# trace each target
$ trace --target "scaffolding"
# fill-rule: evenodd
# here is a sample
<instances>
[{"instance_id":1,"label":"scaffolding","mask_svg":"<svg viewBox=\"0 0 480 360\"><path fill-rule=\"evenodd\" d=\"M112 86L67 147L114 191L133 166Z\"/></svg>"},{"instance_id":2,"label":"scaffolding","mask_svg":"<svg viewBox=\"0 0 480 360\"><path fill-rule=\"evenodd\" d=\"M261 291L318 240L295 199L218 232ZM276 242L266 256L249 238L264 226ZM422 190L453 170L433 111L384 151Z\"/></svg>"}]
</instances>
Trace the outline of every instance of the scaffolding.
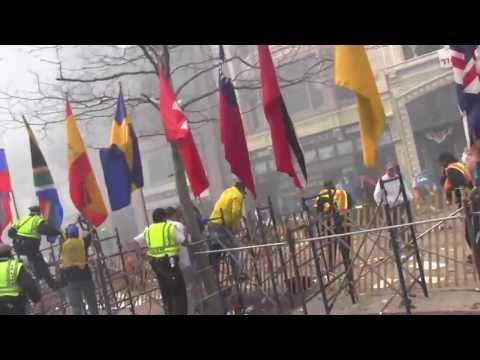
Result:
<instances>
[{"instance_id":1,"label":"scaffolding","mask_svg":"<svg viewBox=\"0 0 480 360\"><path fill-rule=\"evenodd\" d=\"M196 244L189 244L192 260L193 288L190 314L209 314L208 301L216 296L221 296L224 314L240 315L251 314L281 314L338 313L340 306L354 308L366 298L379 294L386 297L372 313L382 314L398 312L391 307L397 298L405 314L414 313L417 290L427 297L429 288L466 285L470 286L478 282L478 275L467 259L468 248L462 236L466 229L472 238L478 233L478 219L480 207L467 201L460 208L438 210L437 216L415 219L408 202L402 212L383 203L378 206L351 210L347 217L322 216L311 209L313 197L302 198L302 211L285 216L276 216L270 198L266 207L257 207L251 217L243 219L242 230L235 235L223 229L223 238L218 238L215 226L208 226L201 241L207 244L207 251L193 252ZM157 281L142 248L130 249L120 242L119 235L116 230L113 236L101 239L93 232L94 238L88 260L92 271L101 313L110 315L129 314L163 314L163 309ZM38 314L69 314L71 310L62 291L53 292L43 287L43 305ZM52 272L58 274L58 245L51 245L41 252L47 258ZM214 270L218 287L212 292L207 292L201 282L202 272ZM197 257L217 255L217 261L210 261L207 267L199 269ZM312 310L312 303L321 304L322 310ZM479 261L474 251L474 262Z\"/></svg>"}]
</instances>

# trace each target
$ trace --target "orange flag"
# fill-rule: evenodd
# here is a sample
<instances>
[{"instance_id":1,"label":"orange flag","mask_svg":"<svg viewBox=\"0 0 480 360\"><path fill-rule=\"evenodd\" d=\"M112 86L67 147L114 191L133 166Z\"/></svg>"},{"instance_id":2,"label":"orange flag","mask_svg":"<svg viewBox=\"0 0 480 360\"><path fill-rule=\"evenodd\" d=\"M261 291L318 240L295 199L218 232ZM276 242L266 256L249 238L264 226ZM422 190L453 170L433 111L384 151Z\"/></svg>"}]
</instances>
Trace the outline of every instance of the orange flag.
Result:
<instances>
[{"instance_id":1,"label":"orange flag","mask_svg":"<svg viewBox=\"0 0 480 360\"><path fill-rule=\"evenodd\" d=\"M70 196L74 205L81 214L84 217L92 224L97 227L101 225L106 219L108 215L101 193L92 168L82 139L79 132L69 101L67 99L66 108L66 126L68 150L69 174L69 180Z\"/></svg>"}]
</instances>

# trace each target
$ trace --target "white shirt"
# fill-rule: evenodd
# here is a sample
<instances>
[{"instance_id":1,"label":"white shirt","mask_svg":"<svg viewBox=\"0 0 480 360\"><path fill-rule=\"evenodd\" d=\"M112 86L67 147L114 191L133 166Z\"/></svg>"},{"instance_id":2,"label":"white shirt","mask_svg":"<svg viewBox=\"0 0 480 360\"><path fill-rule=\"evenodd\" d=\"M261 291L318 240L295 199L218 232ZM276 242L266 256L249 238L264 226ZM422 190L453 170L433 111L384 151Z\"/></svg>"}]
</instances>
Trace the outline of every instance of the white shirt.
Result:
<instances>
[{"instance_id":1,"label":"white shirt","mask_svg":"<svg viewBox=\"0 0 480 360\"><path fill-rule=\"evenodd\" d=\"M387 201L390 207L394 207L400 205L404 203L404 199L401 193L400 182L399 178L390 182L384 184L387 195ZM379 206L384 198L384 194L380 186L380 181L378 181L375 188L374 193L374 200ZM405 190L408 200L412 200L412 196L408 189L405 186ZM382 176L382 180L385 181L391 178L386 174Z\"/></svg>"},{"instance_id":2,"label":"white shirt","mask_svg":"<svg viewBox=\"0 0 480 360\"><path fill-rule=\"evenodd\" d=\"M182 223L175 221L167 220L167 224L171 224L175 226L175 234L177 243L181 245L186 241L186 231L185 227ZM191 264L189 253L185 246L180 247L179 260L179 265L181 269L188 268ZM148 227L146 227L144 231L140 234L135 237L134 240L140 243L145 241L144 234Z\"/></svg>"}]
</instances>

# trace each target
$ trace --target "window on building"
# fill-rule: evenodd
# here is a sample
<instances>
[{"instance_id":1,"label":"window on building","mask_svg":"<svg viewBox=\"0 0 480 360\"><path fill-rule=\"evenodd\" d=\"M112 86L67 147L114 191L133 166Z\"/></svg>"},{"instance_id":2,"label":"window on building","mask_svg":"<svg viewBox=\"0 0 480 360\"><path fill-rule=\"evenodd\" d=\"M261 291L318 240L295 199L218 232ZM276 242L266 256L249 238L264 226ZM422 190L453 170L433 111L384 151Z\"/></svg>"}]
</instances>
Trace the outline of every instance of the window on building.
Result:
<instances>
[{"instance_id":1,"label":"window on building","mask_svg":"<svg viewBox=\"0 0 480 360\"><path fill-rule=\"evenodd\" d=\"M349 140L347 141L340 142L336 144L338 154L340 155L344 155L351 154L354 150L352 141Z\"/></svg>"},{"instance_id":2,"label":"window on building","mask_svg":"<svg viewBox=\"0 0 480 360\"><path fill-rule=\"evenodd\" d=\"M305 111L310 109L310 106L306 87L304 83L301 83L296 85L287 87L282 89L283 96L288 110L291 115L297 114Z\"/></svg>"},{"instance_id":3,"label":"window on building","mask_svg":"<svg viewBox=\"0 0 480 360\"><path fill-rule=\"evenodd\" d=\"M325 160L333 158L335 155L335 147L333 144L331 145L320 147L318 149L318 154L319 160Z\"/></svg>"},{"instance_id":4,"label":"window on building","mask_svg":"<svg viewBox=\"0 0 480 360\"><path fill-rule=\"evenodd\" d=\"M342 87L335 86L334 89L334 96L336 104L339 107L347 106L355 103L356 99L355 94L351 91Z\"/></svg>"},{"instance_id":5,"label":"window on building","mask_svg":"<svg viewBox=\"0 0 480 360\"><path fill-rule=\"evenodd\" d=\"M311 102L313 109L317 110L318 109L325 105L325 94L326 88L323 84L315 83L308 83L308 89L310 94Z\"/></svg>"},{"instance_id":6,"label":"window on building","mask_svg":"<svg viewBox=\"0 0 480 360\"><path fill-rule=\"evenodd\" d=\"M241 111L243 112L242 117L247 123L248 132L250 132L262 129L264 126L259 116L259 112L260 112L262 108L260 100L258 91L250 90L242 91L239 94L242 100L242 104Z\"/></svg>"},{"instance_id":7,"label":"window on building","mask_svg":"<svg viewBox=\"0 0 480 360\"><path fill-rule=\"evenodd\" d=\"M315 161L317 157L317 154L315 149L311 149L313 150L308 150L304 152L305 161L307 164L311 163Z\"/></svg>"},{"instance_id":8,"label":"window on building","mask_svg":"<svg viewBox=\"0 0 480 360\"><path fill-rule=\"evenodd\" d=\"M148 177L150 185L157 185L165 182L173 178L174 173L174 169L172 155L171 150L169 146L165 146L160 149L150 153L147 155Z\"/></svg>"},{"instance_id":9,"label":"window on building","mask_svg":"<svg viewBox=\"0 0 480 360\"><path fill-rule=\"evenodd\" d=\"M402 45L402 49L406 60L416 57L424 55L428 53L433 52L439 50L444 46L442 45Z\"/></svg>"},{"instance_id":10,"label":"window on building","mask_svg":"<svg viewBox=\"0 0 480 360\"><path fill-rule=\"evenodd\" d=\"M240 58L245 58L247 57L254 52L255 48L255 45L234 45L235 50L238 56L242 57Z\"/></svg>"},{"instance_id":11,"label":"window on building","mask_svg":"<svg viewBox=\"0 0 480 360\"><path fill-rule=\"evenodd\" d=\"M268 172L268 168L267 163L263 161L264 162L258 162L254 163L254 171L257 175L261 175L266 173Z\"/></svg>"}]
</instances>

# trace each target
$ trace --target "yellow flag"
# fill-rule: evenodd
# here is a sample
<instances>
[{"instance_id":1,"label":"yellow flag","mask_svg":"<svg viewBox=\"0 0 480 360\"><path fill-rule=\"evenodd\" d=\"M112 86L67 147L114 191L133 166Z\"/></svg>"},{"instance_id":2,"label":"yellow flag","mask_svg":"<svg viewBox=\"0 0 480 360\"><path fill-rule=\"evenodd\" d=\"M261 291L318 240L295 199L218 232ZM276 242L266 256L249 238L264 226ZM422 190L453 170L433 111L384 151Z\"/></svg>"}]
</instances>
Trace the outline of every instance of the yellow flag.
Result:
<instances>
[{"instance_id":1,"label":"yellow flag","mask_svg":"<svg viewBox=\"0 0 480 360\"><path fill-rule=\"evenodd\" d=\"M347 88L355 93L357 97L358 111L362 144L363 156L365 166L371 167L375 166L377 157L376 150L378 142L384 131L385 119L385 114L380 97L364 46L360 45L337 45L335 55L335 81L336 85Z\"/></svg>"}]
</instances>

